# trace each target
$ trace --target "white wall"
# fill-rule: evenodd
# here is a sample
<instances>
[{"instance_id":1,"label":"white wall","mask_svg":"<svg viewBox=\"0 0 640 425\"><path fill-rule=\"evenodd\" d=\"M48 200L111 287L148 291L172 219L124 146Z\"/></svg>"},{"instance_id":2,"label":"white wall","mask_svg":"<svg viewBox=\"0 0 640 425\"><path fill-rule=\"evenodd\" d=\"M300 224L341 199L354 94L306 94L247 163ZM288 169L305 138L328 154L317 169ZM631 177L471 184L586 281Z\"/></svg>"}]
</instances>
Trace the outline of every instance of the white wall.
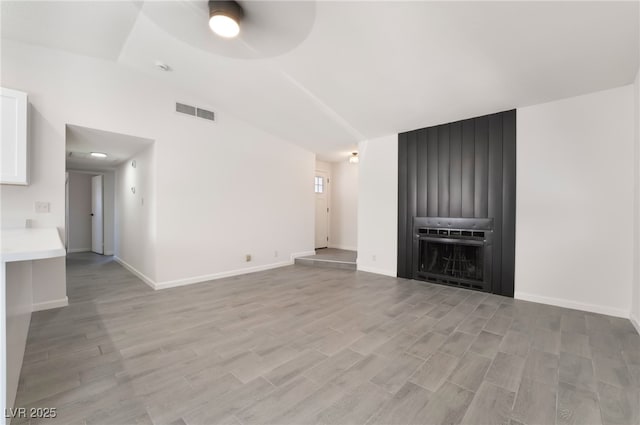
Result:
<instances>
[{"instance_id":1,"label":"white wall","mask_svg":"<svg viewBox=\"0 0 640 425\"><path fill-rule=\"evenodd\" d=\"M115 185L116 211L116 222L115 253L117 260L134 271L153 286L157 278L156 261L156 237L157 233L156 224L156 193L155 180L156 176L155 159L155 146L151 145L147 148L119 166L116 171Z\"/></svg>"},{"instance_id":2,"label":"white wall","mask_svg":"<svg viewBox=\"0 0 640 425\"><path fill-rule=\"evenodd\" d=\"M359 146L359 166L357 220L358 224L357 241L358 254L357 269L392 276L397 276L397 193L398 171L398 144L397 135L392 135L361 142Z\"/></svg>"},{"instance_id":3,"label":"white wall","mask_svg":"<svg viewBox=\"0 0 640 425\"><path fill-rule=\"evenodd\" d=\"M329 246L333 248L352 250L357 250L358 174L359 169L358 164L351 164L345 161L331 163L331 200L330 217L331 223L329 239Z\"/></svg>"},{"instance_id":4,"label":"white wall","mask_svg":"<svg viewBox=\"0 0 640 425\"><path fill-rule=\"evenodd\" d=\"M103 172L103 210L104 239L104 255L113 255L115 252L115 172Z\"/></svg>"},{"instance_id":5,"label":"white wall","mask_svg":"<svg viewBox=\"0 0 640 425\"><path fill-rule=\"evenodd\" d=\"M156 252L142 252L146 258L140 262L150 278L165 286L218 277L286 264L294 253L313 251L314 215L312 183L313 179L314 157L312 153L262 131L225 113L214 105L208 105L196 94L178 90L165 81L152 79L115 63L10 41L2 40L2 84L29 93L32 113L33 171L31 186L2 190L2 212L33 218L33 203L37 200L50 200L52 212L46 217L39 216L36 224L64 227L64 171L65 127L67 123L155 140L156 196L156 223L147 223ZM174 113L175 100L213 109L218 113L216 123ZM244 261L245 254L252 254L253 262Z\"/></svg>"},{"instance_id":6,"label":"white wall","mask_svg":"<svg viewBox=\"0 0 640 425\"><path fill-rule=\"evenodd\" d=\"M634 95L634 162L635 166L634 173L634 239L633 262L632 304L631 319L640 334L640 69L636 76L633 87Z\"/></svg>"},{"instance_id":7,"label":"white wall","mask_svg":"<svg viewBox=\"0 0 640 425\"><path fill-rule=\"evenodd\" d=\"M69 172L69 179L68 188L69 192L68 231L68 252L72 252L91 251L92 242L91 205L91 182L92 174Z\"/></svg>"},{"instance_id":8,"label":"white wall","mask_svg":"<svg viewBox=\"0 0 640 425\"><path fill-rule=\"evenodd\" d=\"M633 96L632 85L520 109L517 113L517 188L515 297L625 317L629 316L633 257L633 178L634 174L633 121Z\"/></svg>"}]
</instances>

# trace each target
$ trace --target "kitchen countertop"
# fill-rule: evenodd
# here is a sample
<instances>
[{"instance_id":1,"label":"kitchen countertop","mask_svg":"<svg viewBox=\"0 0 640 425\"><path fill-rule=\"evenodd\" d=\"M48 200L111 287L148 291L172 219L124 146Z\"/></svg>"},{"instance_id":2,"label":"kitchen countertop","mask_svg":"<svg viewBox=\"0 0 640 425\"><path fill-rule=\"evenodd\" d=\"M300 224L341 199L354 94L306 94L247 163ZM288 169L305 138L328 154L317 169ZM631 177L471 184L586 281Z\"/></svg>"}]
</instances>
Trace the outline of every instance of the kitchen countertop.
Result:
<instances>
[{"instance_id":1,"label":"kitchen countertop","mask_svg":"<svg viewBox=\"0 0 640 425\"><path fill-rule=\"evenodd\" d=\"M16 229L2 229L0 232L0 258L2 262L24 261L60 257L66 256L66 252L56 228L20 228Z\"/></svg>"}]
</instances>

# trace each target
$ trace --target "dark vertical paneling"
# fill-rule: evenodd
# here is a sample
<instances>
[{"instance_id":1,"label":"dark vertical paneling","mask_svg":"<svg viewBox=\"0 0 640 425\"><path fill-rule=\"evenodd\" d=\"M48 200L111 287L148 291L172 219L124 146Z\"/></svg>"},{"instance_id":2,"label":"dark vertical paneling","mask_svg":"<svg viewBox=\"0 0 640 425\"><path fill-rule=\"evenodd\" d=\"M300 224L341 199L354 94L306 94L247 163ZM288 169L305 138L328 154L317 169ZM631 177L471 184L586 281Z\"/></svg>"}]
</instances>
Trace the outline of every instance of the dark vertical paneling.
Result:
<instances>
[{"instance_id":1,"label":"dark vertical paneling","mask_svg":"<svg viewBox=\"0 0 640 425\"><path fill-rule=\"evenodd\" d=\"M516 111L505 112L400 134L398 141L398 277L413 278L413 216L467 217L494 218L492 292L513 297L515 259L516 145Z\"/></svg>"},{"instance_id":2,"label":"dark vertical paneling","mask_svg":"<svg viewBox=\"0 0 640 425\"><path fill-rule=\"evenodd\" d=\"M449 173L449 217L462 217L462 130L462 122L450 123L450 138L449 161L450 166Z\"/></svg>"},{"instance_id":3,"label":"dark vertical paneling","mask_svg":"<svg viewBox=\"0 0 640 425\"><path fill-rule=\"evenodd\" d=\"M449 139L450 134L449 125L442 125L438 127L438 181L438 216L443 217L449 217L449 176L450 172L449 153L450 152Z\"/></svg>"},{"instance_id":4,"label":"dark vertical paneling","mask_svg":"<svg viewBox=\"0 0 640 425\"><path fill-rule=\"evenodd\" d=\"M408 160L407 175L408 186L407 195L407 225L409 229L412 229L412 220L415 215L416 217L417 193L417 144L416 131L410 133L410 136L407 141L408 147L407 156ZM412 253L413 241L413 237L410 230L405 241L405 248L407 253ZM405 266L410 276L412 274L412 270L413 255L407 255L405 259Z\"/></svg>"},{"instance_id":5,"label":"dark vertical paneling","mask_svg":"<svg viewBox=\"0 0 640 425\"><path fill-rule=\"evenodd\" d=\"M414 132L417 138L417 176L418 180L417 189L417 216L427 216L427 198L428 194L427 175L427 129L422 129Z\"/></svg>"},{"instance_id":6,"label":"dark vertical paneling","mask_svg":"<svg viewBox=\"0 0 640 425\"><path fill-rule=\"evenodd\" d=\"M512 297L514 289L515 253L516 221L515 223L516 211L516 110L503 113L503 212L502 235L502 289L501 294Z\"/></svg>"},{"instance_id":7,"label":"dark vertical paneling","mask_svg":"<svg viewBox=\"0 0 640 425\"><path fill-rule=\"evenodd\" d=\"M400 133L398 136L398 250L397 273L399 277L409 277L406 270L405 258L412 254L406 251L407 223L407 189L408 185L407 178L407 138L407 133Z\"/></svg>"},{"instance_id":8,"label":"dark vertical paneling","mask_svg":"<svg viewBox=\"0 0 640 425\"><path fill-rule=\"evenodd\" d=\"M474 217L479 218L483 218L488 217L488 156L489 152L488 147L488 117L480 117L475 119L475 176L474 181L475 185L474 190Z\"/></svg>"},{"instance_id":9,"label":"dark vertical paneling","mask_svg":"<svg viewBox=\"0 0 640 425\"><path fill-rule=\"evenodd\" d=\"M438 151L438 131L437 127L430 127L427 134L428 140L427 166L428 174L428 212L427 216L437 217L439 209L439 196L438 192L439 186L438 160L439 156Z\"/></svg>"},{"instance_id":10,"label":"dark vertical paneling","mask_svg":"<svg viewBox=\"0 0 640 425\"><path fill-rule=\"evenodd\" d=\"M494 218L494 229L502 229L502 198L503 186L502 182L503 178L502 164L503 160L503 125L502 114L489 115L489 136L488 181L488 217ZM502 242L499 237L494 240L492 249L493 263L492 289L496 293L501 293L501 280L502 250Z\"/></svg>"},{"instance_id":11,"label":"dark vertical paneling","mask_svg":"<svg viewBox=\"0 0 640 425\"><path fill-rule=\"evenodd\" d=\"M475 185L474 181L475 171L475 125L473 120L466 120L462 122L462 174L461 194L462 198L461 203L462 213L462 217L469 218L474 217L474 189Z\"/></svg>"}]
</instances>

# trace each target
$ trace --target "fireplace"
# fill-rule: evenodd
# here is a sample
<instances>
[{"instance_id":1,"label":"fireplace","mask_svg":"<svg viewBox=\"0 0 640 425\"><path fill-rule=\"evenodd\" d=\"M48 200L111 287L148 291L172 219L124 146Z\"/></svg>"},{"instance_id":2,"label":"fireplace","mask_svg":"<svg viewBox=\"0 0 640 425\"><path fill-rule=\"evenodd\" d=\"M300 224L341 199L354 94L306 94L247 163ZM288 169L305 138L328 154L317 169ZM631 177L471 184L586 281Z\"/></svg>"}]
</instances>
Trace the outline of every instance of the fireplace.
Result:
<instances>
[{"instance_id":1,"label":"fireplace","mask_svg":"<svg viewBox=\"0 0 640 425\"><path fill-rule=\"evenodd\" d=\"M413 272L414 279L484 291L491 291L493 219L452 218L444 217L414 217Z\"/></svg>"}]
</instances>

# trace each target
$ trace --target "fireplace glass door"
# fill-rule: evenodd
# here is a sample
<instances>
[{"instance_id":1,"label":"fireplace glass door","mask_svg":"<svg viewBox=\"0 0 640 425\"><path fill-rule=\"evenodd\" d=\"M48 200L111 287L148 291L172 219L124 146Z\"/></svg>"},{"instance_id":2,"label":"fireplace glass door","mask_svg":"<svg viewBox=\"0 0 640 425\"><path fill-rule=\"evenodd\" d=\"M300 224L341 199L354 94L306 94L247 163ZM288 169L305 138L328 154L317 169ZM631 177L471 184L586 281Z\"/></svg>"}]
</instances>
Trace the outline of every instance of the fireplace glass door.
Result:
<instances>
[{"instance_id":1,"label":"fireplace glass door","mask_svg":"<svg viewBox=\"0 0 640 425\"><path fill-rule=\"evenodd\" d=\"M418 270L423 273L434 275L446 276L469 281L483 282L484 278L484 272L483 245L473 243L473 241L453 240L449 239L445 241L437 238L424 238L419 240Z\"/></svg>"}]
</instances>

